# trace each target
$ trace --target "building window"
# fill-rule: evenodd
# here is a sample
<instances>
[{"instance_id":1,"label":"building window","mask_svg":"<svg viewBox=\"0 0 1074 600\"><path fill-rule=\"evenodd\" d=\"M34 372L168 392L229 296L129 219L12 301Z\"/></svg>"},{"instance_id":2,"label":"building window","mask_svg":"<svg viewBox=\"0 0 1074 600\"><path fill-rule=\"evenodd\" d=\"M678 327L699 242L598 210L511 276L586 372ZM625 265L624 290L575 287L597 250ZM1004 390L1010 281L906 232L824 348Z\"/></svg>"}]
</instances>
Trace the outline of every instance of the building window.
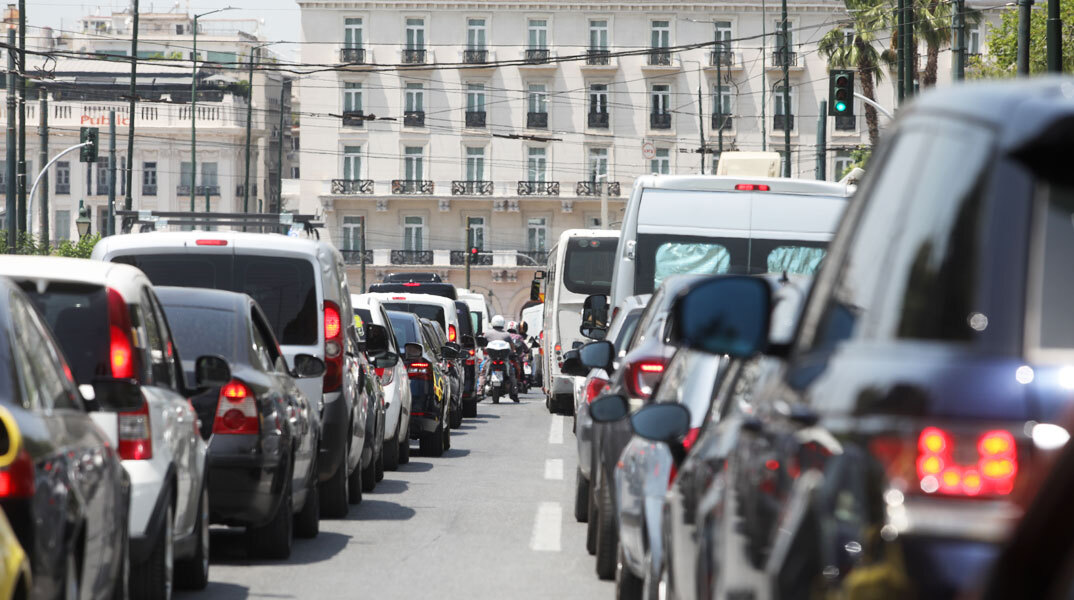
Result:
<instances>
[{"instance_id":1,"label":"building window","mask_svg":"<svg viewBox=\"0 0 1074 600\"><path fill-rule=\"evenodd\" d=\"M406 147L404 154L404 178L408 181L419 181L423 180L423 147Z\"/></svg>"},{"instance_id":2,"label":"building window","mask_svg":"<svg viewBox=\"0 0 1074 600\"><path fill-rule=\"evenodd\" d=\"M719 51L729 51L731 47L732 33L732 24L728 21L716 21L714 24L714 33L715 49Z\"/></svg>"},{"instance_id":3,"label":"building window","mask_svg":"<svg viewBox=\"0 0 1074 600\"><path fill-rule=\"evenodd\" d=\"M670 25L669 21L663 20L651 21L651 48L656 49L667 49L670 45Z\"/></svg>"},{"instance_id":4,"label":"building window","mask_svg":"<svg viewBox=\"0 0 1074 600\"><path fill-rule=\"evenodd\" d=\"M143 161L142 188L142 195L149 196L155 196L157 193L157 163L154 161Z\"/></svg>"},{"instance_id":5,"label":"building window","mask_svg":"<svg viewBox=\"0 0 1074 600\"><path fill-rule=\"evenodd\" d=\"M180 179L180 186L188 188L192 187L194 184L192 170L192 162L181 162ZM186 192L189 193L189 188Z\"/></svg>"},{"instance_id":6,"label":"building window","mask_svg":"<svg viewBox=\"0 0 1074 600\"><path fill-rule=\"evenodd\" d=\"M406 18L406 50L424 50L425 46L425 31L423 18Z\"/></svg>"},{"instance_id":7,"label":"building window","mask_svg":"<svg viewBox=\"0 0 1074 600\"><path fill-rule=\"evenodd\" d=\"M652 173L664 175L670 174L670 150L667 148L656 148L654 157L650 160L650 169Z\"/></svg>"},{"instance_id":8,"label":"building window","mask_svg":"<svg viewBox=\"0 0 1074 600\"><path fill-rule=\"evenodd\" d=\"M218 180L218 164L215 162L206 162L202 164L201 184L207 189L204 193L208 193L215 195L219 195Z\"/></svg>"},{"instance_id":9,"label":"building window","mask_svg":"<svg viewBox=\"0 0 1074 600\"><path fill-rule=\"evenodd\" d=\"M853 160L849 151L845 150L837 150L832 161L833 176L833 180L838 181L844 176L851 167Z\"/></svg>"},{"instance_id":10,"label":"building window","mask_svg":"<svg viewBox=\"0 0 1074 600\"><path fill-rule=\"evenodd\" d=\"M361 179L361 165L362 161L361 156L361 146L345 146L343 156L343 179L351 181Z\"/></svg>"},{"instance_id":11,"label":"building window","mask_svg":"<svg viewBox=\"0 0 1074 600\"><path fill-rule=\"evenodd\" d=\"M608 113L608 84L591 84L589 96L589 113Z\"/></svg>"},{"instance_id":12,"label":"building window","mask_svg":"<svg viewBox=\"0 0 1074 600\"><path fill-rule=\"evenodd\" d=\"M608 51L609 47L608 20L591 20L589 24L590 42L589 49L596 51Z\"/></svg>"},{"instance_id":13,"label":"building window","mask_svg":"<svg viewBox=\"0 0 1074 600\"><path fill-rule=\"evenodd\" d=\"M718 85L713 87L712 92L712 112L713 116L712 125L712 129L725 128L729 128L731 124L731 118L734 113L733 103L733 99L730 86L722 86Z\"/></svg>"},{"instance_id":14,"label":"building window","mask_svg":"<svg viewBox=\"0 0 1074 600\"><path fill-rule=\"evenodd\" d=\"M545 84L529 84L528 89L528 111L531 113L547 113L547 92Z\"/></svg>"},{"instance_id":15,"label":"building window","mask_svg":"<svg viewBox=\"0 0 1074 600\"><path fill-rule=\"evenodd\" d=\"M54 240L59 241L68 240L70 237L70 231L71 227L70 222L70 210L56 210L54 213Z\"/></svg>"},{"instance_id":16,"label":"building window","mask_svg":"<svg viewBox=\"0 0 1074 600\"><path fill-rule=\"evenodd\" d=\"M588 229L599 229L602 227L600 217L598 216L586 216L585 221L585 227Z\"/></svg>"},{"instance_id":17,"label":"building window","mask_svg":"<svg viewBox=\"0 0 1074 600\"><path fill-rule=\"evenodd\" d=\"M363 48L363 18L346 18L344 25L344 48Z\"/></svg>"},{"instance_id":18,"label":"building window","mask_svg":"<svg viewBox=\"0 0 1074 600\"><path fill-rule=\"evenodd\" d=\"M669 114L670 106L670 85L666 84L658 84L652 86L651 97L651 113L660 115Z\"/></svg>"},{"instance_id":19,"label":"building window","mask_svg":"<svg viewBox=\"0 0 1074 600\"><path fill-rule=\"evenodd\" d=\"M103 157L99 157L96 162L97 179L96 194L99 195L108 195L110 182L108 164L108 159Z\"/></svg>"},{"instance_id":20,"label":"building window","mask_svg":"<svg viewBox=\"0 0 1074 600\"><path fill-rule=\"evenodd\" d=\"M781 83L773 88L774 115L775 119L774 128L782 130L785 121L792 130L794 127L794 114L795 94L792 86L785 98L784 87Z\"/></svg>"},{"instance_id":21,"label":"building window","mask_svg":"<svg viewBox=\"0 0 1074 600\"><path fill-rule=\"evenodd\" d=\"M467 218L467 225L469 233L468 248L476 248L480 251L485 249L485 218L480 216L472 216Z\"/></svg>"},{"instance_id":22,"label":"building window","mask_svg":"<svg viewBox=\"0 0 1074 600\"><path fill-rule=\"evenodd\" d=\"M547 20L541 19L530 19L528 22L528 50L544 50L548 48L548 33Z\"/></svg>"},{"instance_id":23,"label":"building window","mask_svg":"<svg viewBox=\"0 0 1074 600\"><path fill-rule=\"evenodd\" d=\"M794 34L793 29L794 25L788 19L787 26L787 32L786 45L784 45L783 29L783 25L782 21L775 21L775 49L773 53L773 66L781 66L785 64L792 66L796 65L796 57L793 44Z\"/></svg>"},{"instance_id":24,"label":"building window","mask_svg":"<svg viewBox=\"0 0 1074 600\"><path fill-rule=\"evenodd\" d=\"M364 224L364 217L360 216L343 216L342 239L342 246L341 250L348 251L362 251L362 231Z\"/></svg>"},{"instance_id":25,"label":"building window","mask_svg":"<svg viewBox=\"0 0 1074 600\"><path fill-rule=\"evenodd\" d=\"M547 218L543 217L532 217L527 220L527 244L529 252L542 252L546 250L547 238Z\"/></svg>"},{"instance_id":26,"label":"building window","mask_svg":"<svg viewBox=\"0 0 1074 600\"><path fill-rule=\"evenodd\" d=\"M56 164L56 180L55 193L58 195L66 195L70 194L70 175L71 171L70 166L70 162L66 161L58 161Z\"/></svg>"},{"instance_id":27,"label":"building window","mask_svg":"<svg viewBox=\"0 0 1074 600\"><path fill-rule=\"evenodd\" d=\"M486 20L482 18L472 18L467 20L467 49L472 50L486 50Z\"/></svg>"},{"instance_id":28,"label":"building window","mask_svg":"<svg viewBox=\"0 0 1074 600\"><path fill-rule=\"evenodd\" d=\"M979 25L968 25L966 28L966 41L967 53L971 55L976 55L981 53L980 43L981 35L981 29Z\"/></svg>"},{"instance_id":29,"label":"building window","mask_svg":"<svg viewBox=\"0 0 1074 600\"><path fill-rule=\"evenodd\" d=\"M290 179L300 179L300 167L296 166L292 166L291 169L291 174Z\"/></svg>"},{"instance_id":30,"label":"building window","mask_svg":"<svg viewBox=\"0 0 1074 600\"><path fill-rule=\"evenodd\" d=\"M352 112L360 112L363 110L362 83L356 83L348 82L344 84L343 99L343 110L345 113Z\"/></svg>"},{"instance_id":31,"label":"building window","mask_svg":"<svg viewBox=\"0 0 1074 600\"><path fill-rule=\"evenodd\" d=\"M589 148L589 157L588 174L589 180L594 182L598 181L598 176L607 176L608 172L608 148Z\"/></svg>"},{"instance_id":32,"label":"building window","mask_svg":"<svg viewBox=\"0 0 1074 600\"><path fill-rule=\"evenodd\" d=\"M529 147L527 161L527 181L534 182L542 182L546 181L547 169L547 164L546 149L543 147Z\"/></svg>"},{"instance_id":33,"label":"building window","mask_svg":"<svg viewBox=\"0 0 1074 600\"><path fill-rule=\"evenodd\" d=\"M466 180L471 182L480 181L484 181L485 151L483 147L466 147Z\"/></svg>"},{"instance_id":34,"label":"building window","mask_svg":"<svg viewBox=\"0 0 1074 600\"><path fill-rule=\"evenodd\" d=\"M474 113L485 113L485 88L484 84L467 84L466 108L467 112Z\"/></svg>"},{"instance_id":35,"label":"building window","mask_svg":"<svg viewBox=\"0 0 1074 600\"><path fill-rule=\"evenodd\" d=\"M407 83L405 94L405 111L410 112L424 112L424 102L423 104L424 91L422 83Z\"/></svg>"},{"instance_id":36,"label":"building window","mask_svg":"<svg viewBox=\"0 0 1074 600\"><path fill-rule=\"evenodd\" d=\"M424 227L424 218L421 216L404 216L404 249L410 251L419 251L423 250Z\"/></svg>"}]
</instances>

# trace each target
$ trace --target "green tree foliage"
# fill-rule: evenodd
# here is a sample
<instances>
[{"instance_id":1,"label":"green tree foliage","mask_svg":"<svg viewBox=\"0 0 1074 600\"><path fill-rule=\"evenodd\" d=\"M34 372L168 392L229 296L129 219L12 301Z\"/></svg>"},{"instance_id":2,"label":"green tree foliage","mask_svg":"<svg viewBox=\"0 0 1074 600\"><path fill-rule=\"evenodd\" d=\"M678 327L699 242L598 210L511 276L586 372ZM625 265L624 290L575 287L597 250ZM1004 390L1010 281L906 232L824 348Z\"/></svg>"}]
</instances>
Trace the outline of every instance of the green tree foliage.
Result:
<instances>
[{"instance_id":1,"label":"green tree foliage","mask_svg":"<svg viewBox=\"0 0 1074 600\"><path fill-rule=\"evenodd\" d=\"M53 246L42 243L28 233L22 232L17 238L15 254L26 255L45 255L80 258L89 258L95 245L101 238L99 234L88 235L77 241L64 240ZM0 240L6 240L6 231L0 230Z\"/></svg>"},{"instance_id":2,"label":"green tree foliage","mask_svg":"<svg viewBox=\"0 0 1074 600\"><path fill-rule=\"evenodd\" d=\"M1014 8L1003 12L1000 24L990 29L987 39L988 55L971 57L967 66L967 78L982 78L1011 77L1016 75L1018 36L1018 10ZM1047 1L1034 4L1030 20L1030 73L1044 73L1047 68L1046 41ZM1063 24L1061 37L1063 48L1062 66L1064 73L1074 71L1074 0L1060 0L1060 11Z\"/></svg>"}]
</instances>

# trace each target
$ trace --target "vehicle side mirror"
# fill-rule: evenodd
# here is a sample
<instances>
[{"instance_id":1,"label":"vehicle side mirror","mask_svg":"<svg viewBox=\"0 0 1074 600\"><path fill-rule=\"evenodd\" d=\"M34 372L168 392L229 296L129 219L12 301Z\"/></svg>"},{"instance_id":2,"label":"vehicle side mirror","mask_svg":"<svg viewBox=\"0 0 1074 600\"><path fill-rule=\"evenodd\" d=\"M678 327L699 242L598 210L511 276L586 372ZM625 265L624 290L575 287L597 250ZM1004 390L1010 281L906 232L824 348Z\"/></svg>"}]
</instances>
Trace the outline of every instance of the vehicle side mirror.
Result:
<instances>
[{"instance_id":1,"label":"vehicle side mirror","mask_svg":"<svg viewBox=\"0 0 1074 600\"><path fill-rule=\"evenodd\" d=\"M212 355L206 355L198 358L195 363L195 384L199 387L220 387L226 385L231 379L231 371L228 363L223 357Z\"/></svg>"},{"instance_id":2,"label":"vehicle side mirror","mask_svg":"<svg viewBox=\"0 0 1074 600\"><path fill-rule=\"evenodd\" d=\"M682 440L689 431L691 414L686 407L677 403L656 403L644 407L631 416L630 422L634 433L643 438L656 442L661 442L668 445L677 464L685 457L685 450L682 444Z\"/></svg>"},{"instance_id":3,"label":"vehicle side mirror","mask_svg":"<svg viewBox=\"0 0 1074 600\"><path fill-rule=\"evenodd\" d=\"M405 358L410 359L414 359L423 357L423 348L420 344L411 342L412 343L406 343L404 347L404 353Z\"/></svg>"},{"instance_id":4,"label":"vehicle side mirror","mask_svg":"<svg viewBox=\"0 0 1074 600\"><path fill-rule=\"evenodd\" d=\"M630 411L629 401L623 396L615 394L600 396L589 405L589 414L593 421L599 423L607 423L617 421L622 419L629 415Z\"/></svg>"},{"instance_id":5,"label":"vehicle side mirror","mask_svg":"<svg viewBox=\"0 0 1074 600\"><path fill-rule=\"evenodd\" d=\"M370 323L364 325L366 344L366 353L371 356L377 356L390 351L389 336L387 328L381 325Z\"/></svg>"},{"instance_id":6,"label":"vehicle side mirror","mask_svg":"<svg viewBox=\"0 0 1074 600\"><path fill-rule=\"evenodd\" d=\"M325 373L326 369L326 365L323 360L312 355L306 354L297 354L294 358L294 376L297 378L312 378L319 377Z\"/></svg>"},{"instance_id":7,"label":"vehicle side mirror","mask_svg":"<svg viewBox=\"0 0 1074 600\"><path fill-rule=\"evenodd\" d=\"M580 361L585 367L592 369L602 369L611 374L614 370L614 365L615 353L614 346L609 341L597 341L585 345L578 349Z\"/></svg>"},{"instance_id":8,"label":"vehicle side mirror","mask_svg":"<svg viewBox=\"0 0 1074 600\"><path fill-rule=\"evenodd\" d=\"M540 301L541 297L541 281L535 277L531 282L530 286L530 290L529 299L532 301Z\"/></svg>"},{"instance_id":9,"label":"vehicle side mirror","mask_svg":"<svg viewBox=\"0 0 1074 600\"><path fill-rule=\"evenodd\" d=\"M487 347L488 343L488 339L483 335L477 335L476 340L478 347L483 348Z\"/></svg>"},{"instance_id":10,"label":"vehicle side mirror","mask_svg":"<svg viewBox=\"0 0 1074 600\"><path fill-rule=\"evenodd\" d=\"M591 369L583 364L580 359L578 350L569 350L562 355L562 365L560 369L562 373L573 376L585 377Z\"/></svg>"},{"instance_id":11,"label":"vehicle side mirror","mask_svg":"<svg viewBox=\"0 0 1074 600\"><path fill-rule=\"evenodd\" d=\"M350 338L352 343L357 351L364 352L367 350L367 341L365 337L365 327L354 326L346 327L347 334Z\"/></svg>"},{"instance_id":12,"label":"vehicle side mirror","mask_svg":"<svg viewBox=\"0 0 1074 600\"><path fill-rule=\"evenodd\" d=\"M586 298L583 304L582 315L582 322L579 328L580 333L587 338L600 340L603 339L607 331L608 317L608 297L605 295L591 295Z\"/></svg>"},{"instance_id":13,"label":"vehicle side mirror","mask_svg":"<svg viewBox=\"0 0 1074 600\"><path fill-rule=\"evenodd\" d=\"M93 381L93 399L86 404L87 410L104 410L120 412L128 412L135 411L141 408L144 402L140 386L135 379L101 378Z\"/></svg>"},{"instance_id":14,"label":"vehicle side mirror","mask_svg":"<svg viewBox=\"0 0 1074 600\"><path fill-rule=\"evenodd\" d=\"M445 358L449 360L454 360L459 358L462 352L461 347L456 342L448 342L442 347L442 352Z\"/></svg>"},{"instance_id":15,"label":"vehicle side mirror","mask_svg":"<svg viewBox=\"0 0 1074 600\"><path fill-rule=\"evenodd\" d=\"M380 355L374 358L374 366L377 368L392 368L398 364L399 360L399 357L396 353L388 352Z\"/></svg>"},{"instance_id":16,"label":"vehicle side mirror","mask_svg":"<svg viewBox=\"0 0 1074 600\"><path fill-rule=\"evenodd\" d=\"M671 310L671 318L673 322L671 342L692 349L714 354L726 354L734 358L748 358L765 349L768 342L772 302L771 290L767 281L761 278L748 276L718 276L700 282L683 291L676 299Z\"/></svg>"},{"instance_id":17,"label":"vehicle side mirror","mask_svg":"<svg viewBox=\"0 0 1074 600\"><path fill-rule=\"evenodd\" d=\"M461 335L461 346L467 348L472 348L476 347L476 342L474 336L467 334Z\"/></svg>"}]
</instances>

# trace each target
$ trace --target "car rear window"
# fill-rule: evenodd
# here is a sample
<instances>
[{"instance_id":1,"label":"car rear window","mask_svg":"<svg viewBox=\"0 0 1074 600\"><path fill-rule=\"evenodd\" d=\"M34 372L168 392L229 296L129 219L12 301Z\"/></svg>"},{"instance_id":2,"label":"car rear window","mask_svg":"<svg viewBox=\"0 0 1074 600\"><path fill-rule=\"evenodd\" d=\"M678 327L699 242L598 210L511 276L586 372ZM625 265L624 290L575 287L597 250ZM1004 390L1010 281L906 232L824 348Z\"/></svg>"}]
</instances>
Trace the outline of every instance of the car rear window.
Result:
<instances>
[{"instance_id":1,"label":"car rear window","mask_svg":"<svg viewBox=\"0 0 1074 600\"><path fill-rule=\"evenodd\" d=\"M108 360L109 353L108 312L107 290L102 286L64 283L51 283L43 293L39 293L35 285L28 283L21 287L30 298L44 318L62 349L77 382L81 384L89 383L96 377L111 375Z\"/></svg>"},{"instance_id":2,"label":"car rear window","mask_svg":"<svg viewBox=\"0 0 1074 600\"><path fill-rule=\"evenodd\" d=\"M567 244L563 272L563 286L572 293L588 295L609 293L616 255L617 239L611 238L571 238Z\"/></svg>"},{"instance_id":3,"label":"car rear window","mask_svg":"<svg viewBox=\"0 0 1074 600\"><path fill-rule=\"evenodd\" d=\"M446 328L445 324L446 322L444 309L437 305L407 302L387 302L382 304L386 310L392 310L414 314L421 318L425 318L440 324L442 328Z\"/></svg>"},{"instance_id":4,"label":"car rear window","mask_svg":"<svg viewBox=\"0 0 1074 600\"><path fill-rule=\"evenodd\" d=\"M390 322L391 321L397 344L402 349L406 343L421 343L412 320L405 317L397 317L389 315Z\"/></svg>"},{"instance_id":5,"label":"car rear window","mask_svg":"<svg viewBox=\"0 0 1074 600\"><path fill-rule=\"evenodd\" d=\"M235 335L227 335L227 332L236 332L238 314L232 311L212 308L164 304L164 310L180 355L184 360L184 370L190 370L187 363L200 356L209 355L219 355L233 362L247 362L247 360L238 360Z\"/></svg>"},{"instance_id":6,"label":"car rear window","mask_svg":"<svg viewBox=\"0 0 1074 600\"><path fill-rule=\"evenodd\" d=\"M453 285L448 283L418 282L396 283L382 283L374 283L369 286L369 292L386 293L392 293L429 294L444 297L453 300L457 300L457 293Z\"/></svg>"},{"instance_id":7,"label":"car rear window","mask_svg":"<svg viewBox=\"0 0 1074 600\"><path fill-rule=\"evenodd\" d=\"M260 305L281 344L288 345L312 345L318 341L318 311L314 267L308 260L297 258L242 255L155 254L117 256L113 261L132 265L142 270L157 286L201 287L246 293L255 299Z\"/></svg>"}]
</instances>

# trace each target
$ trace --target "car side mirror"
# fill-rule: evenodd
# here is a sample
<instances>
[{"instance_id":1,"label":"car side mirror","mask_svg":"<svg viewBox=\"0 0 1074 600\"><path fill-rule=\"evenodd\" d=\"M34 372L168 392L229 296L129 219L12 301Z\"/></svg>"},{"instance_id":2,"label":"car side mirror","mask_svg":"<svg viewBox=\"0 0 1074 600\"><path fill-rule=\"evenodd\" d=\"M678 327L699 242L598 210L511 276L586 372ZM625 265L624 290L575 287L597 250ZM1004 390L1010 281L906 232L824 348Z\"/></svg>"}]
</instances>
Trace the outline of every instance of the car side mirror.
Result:
<instances>
[{"instance_id":1,"label":"car side mirror","mask_svg":"<svg viewBox=\"0 0 1074 600\"><path fill-rule=\"evenodd\" d=\"M223 357L212 355L205 355L198 358L195 363L195 384L199 387L220 387L226 385L231 379L231 371L228 363Z\"/></svg>"},{"instance_id":2,"label":"car side mirror","mask_svg":"<svg viewBox=\"0 0 1074 600\"><path fill-rule=\"evenodd\" d=\"M411 342L412 343L406 343L404 347L404 356L408 359L412 359L421 358L423 355L423 348L420 344Z\"/></svg>"},{"instance_id":3,"label":"car side mirror","mask_svg":"<svg viewBox=\"0 0 1074 600\"><path fill-rule=\"evenodd\" d=\"M600 340L603 339L606 333L608 321L608 297L605 295L591 295L584 300L582 312L582 322L579 328L580 333L587 338Z\"/></svg>"},{"instance_id":4,"label":"car side mirror","mask_svg":"<svg viewBox=\"0 0 1074 600\"><path fill-rule=\"evenodd\" d=\"M682 445L682 441L689 431L691 414L689 410L683 405L676 403L656 403L644 407L631 416L630 422L634 433L643 438L656 442L661 442L668 445L677 464L685 457L685 450Z\"/></svg>"},{"instance_id":5,"label":"car side mirror","mask_svg":"<svg viewBox=\"0 0 1074 600\"><path fill-rule=\"evenodd\" d=\"M138 410L142 407L144 400L139 383L134 379L108 378L101 378L93 381L93 399L88 401L86 405L87 410L104 410L120 412L129 412Z\"/></svg>"},{"instance_id":6,"label":"car side mirror","mask_svg":"<svg viewBox=\"0 0 1074 600\"><path fill-rule=\"evenodd\" d=\"M573 376L585 377L589 373L590 369L583 364L580 359L578 350L569 350L562 355L562 365L560 369L562 373Z\"/></svg>"},{"instance_id":7,"label":"car side mirror","mask_svg":"<svg viewBox=\"0 0 1074 600\"><path fill-rule=\"evenodd\" d=\"M448 342L442 347L442 352L445 358L449 360L454 360L460 358L462 351L460 345L454 342Z\"/></svg>"},{"instance_id":8,"label":"car side mirror","mask_svg":"<svg viewBox=\"0 0 1074 600\"><path fill-rule=\"evenodd\" d=\"M530 347L534 349L540 348L541 346L540 342L535 338L533 338L530 343Z\"/></svg>"},{"instance_id":9,"label":"car side mirror","mask_svg":"<svg viewBox=\"0 0 1074 600\"><path fill-rule=\"evenodd\" d=\"M617 421L622 419L629 415L630 411L629 401L623 396L615 394L610 394L599 397L590 404L589 409L590 416L594 422L601 423L607 423Z\"/></svg>"},{"instance_id":10,"label":"car side mirror","mask_svg":"<svg viewBox=\"0 0 1074 600\"><path fill-rule=\"evenodd\" d=\"M365 352L371 356L377 356L390 351L389 338L389 334L387 328L381 325L370 323L364 325L366 344Z\"/></svg>"},{"instance_id":11,"label":"car side mirror","mask_svg":"<svg viewBox=\"0 0 1074 600\"><path fill-rule=\"evenodd\" d=\"M460 337L461 342L461 346L467 348L472 348L476 347L476 342L473 335L465 334Z\"/></svg>"},{"instance_id":12,"label":"car side mirror","mask_svg":"<svg viewBox=\"0 0 1074 600\"><path fill-rule=\"evenodd\" d=\"M529 299L532 301L541 301L541 281L535 277L531 282L530 286L530 290Z\"/></svg>"},{"instance_id":13,"label":"car side mirror","mask_svg":"<svg viewBox=\"0 0 1074 600\"><path fill-rule=\"evenodd\" d=\"M374 366L377 368L393 368L399 363L399 357L396 353L388 352L380 355L374 358Z\"/></svg>"},{"instance_id":14,"label":"car side mirror","mask_svg":"<svg viewBox=\"0 0 1074 600\"><path fill-rule=\"evenodd\" d=\"M614 370L614 365L615 353L614 346L609 341L597 341L582 346L578 351L580 362L586 367L590 369L602 369L611 374Z\"/></svg>"},{"instance_id":15,"label":"car side mirror","mask_svg":"<svg viewBox=\"0 0 1074 600\"><path fill-rule=\"evenodd\" d=\"M477 335L476 340L478 347L483 348L487 347L488 343L488 339L483 335Z\"/></svg>"},{"instance_id":16,"label":"car side mirror","mask_svg":"<svg viewBox=\"0 0 1074 600\"><path fill-rule=\"evenodd\" d=\"M326 364L322 359L308 354L297 354L294 358L294 376L297 378L312 378L319 377L325 373L326 369Z\"/></svg>"},{"instance_id":17,"label":"car side mirror","mask_svg":"<svg viewBox=\"0 0 1074 600\"><path fill-rule=\"evenodd\" d=\"M682 291L673 304L671 311L671 342L692 349L714 354L726 354L734 358L748 358L767 348L772 303L771 290L767 281L761 278L748 276L718 276L702 281Z\"/></svg>"}]
</instances>

